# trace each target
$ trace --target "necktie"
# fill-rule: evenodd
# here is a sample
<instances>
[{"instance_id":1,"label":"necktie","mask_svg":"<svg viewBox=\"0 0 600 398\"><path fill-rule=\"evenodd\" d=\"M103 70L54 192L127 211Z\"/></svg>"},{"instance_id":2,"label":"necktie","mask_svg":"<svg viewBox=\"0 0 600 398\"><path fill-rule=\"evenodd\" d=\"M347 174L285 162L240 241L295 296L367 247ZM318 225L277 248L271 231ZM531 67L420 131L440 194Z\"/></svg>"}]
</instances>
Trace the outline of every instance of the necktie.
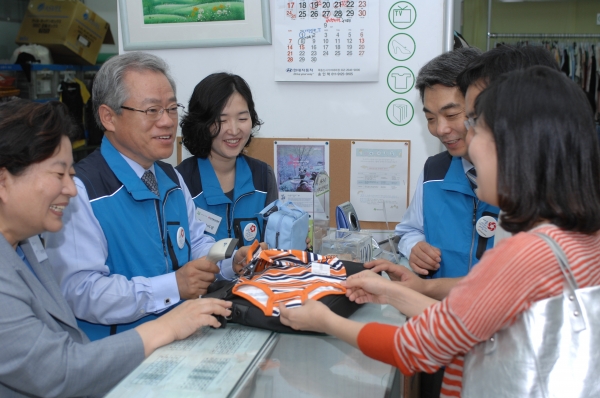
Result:
<instances>
[{"instance_id":1,"label":"necktie","mask_svg":"<svg viewBox=\"0 0 600 398\"><path fill-rule=\"evenodd\" d=\"M474 167L473 167L467 171L466 175L469 180L470 183L473 190L474 191L476 191L477 187L477 178L476 171Z\"/></svg>"},{"instance_id":2,"label":"necktie","mask_svg":"<svg viewBox=\"0 0 600 398\"><path fill-rule=\"evenodd\" d=\"M157 181L154 175L150 170L146 170L142 176L141 179L151 192L152 191L155 195L159 196L159 193Z\"/></svg>"}]
</instances>

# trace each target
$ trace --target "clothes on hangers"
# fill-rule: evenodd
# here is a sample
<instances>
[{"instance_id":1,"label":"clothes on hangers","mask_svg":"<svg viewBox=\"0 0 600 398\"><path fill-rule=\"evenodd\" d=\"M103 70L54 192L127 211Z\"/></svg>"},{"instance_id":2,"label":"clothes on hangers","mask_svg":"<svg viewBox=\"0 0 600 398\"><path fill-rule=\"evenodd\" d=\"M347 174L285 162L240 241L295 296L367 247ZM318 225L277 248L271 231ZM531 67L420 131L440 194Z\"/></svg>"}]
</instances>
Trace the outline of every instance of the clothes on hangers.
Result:
<instances>
[{"instance_id":1,"label":"clothes on hangers","mask_svg":"<svg viewBox=\"0 0 600 398\"><path fill-rule=\"evenodd\" d=\"M595 114L596 121L600 123L600 61L600 40L590 39L584 39L583 41L573 42L572 39L554 40L536 39L532 40L516 38L512 40L504 40L496 42L495 46L506 44L518 47L531 45L536 46L542 46L553 53L561 70L581 87L589 101L591 107Z\"/></svg>"}]
</instances>

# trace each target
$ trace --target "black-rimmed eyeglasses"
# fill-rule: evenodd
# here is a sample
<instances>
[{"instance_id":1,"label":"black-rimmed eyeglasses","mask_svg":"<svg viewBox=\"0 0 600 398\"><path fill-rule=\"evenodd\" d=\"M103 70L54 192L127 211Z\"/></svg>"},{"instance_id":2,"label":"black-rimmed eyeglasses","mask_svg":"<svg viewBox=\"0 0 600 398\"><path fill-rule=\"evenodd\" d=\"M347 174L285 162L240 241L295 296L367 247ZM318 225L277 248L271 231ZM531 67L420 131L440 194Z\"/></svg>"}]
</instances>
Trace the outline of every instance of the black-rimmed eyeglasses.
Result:
<instances>
[{"instance_id":1,"label":"black-rimmed eyeglasses","mask_svg":"<svg viewBox=\"0 0 600 398\"><path fill-rule=\"evenodd\" d=\"M149 118L153 120L157 120L161 118L165 111L171 119L177 119L178 115L179 109L185 109L185 106L179 103L174 105L166 108L159 106L152 106L145 110L142 110L124 106L121 106L122 109L133 111L141 112L146 114Z\"/></svg>"}]
</instances>

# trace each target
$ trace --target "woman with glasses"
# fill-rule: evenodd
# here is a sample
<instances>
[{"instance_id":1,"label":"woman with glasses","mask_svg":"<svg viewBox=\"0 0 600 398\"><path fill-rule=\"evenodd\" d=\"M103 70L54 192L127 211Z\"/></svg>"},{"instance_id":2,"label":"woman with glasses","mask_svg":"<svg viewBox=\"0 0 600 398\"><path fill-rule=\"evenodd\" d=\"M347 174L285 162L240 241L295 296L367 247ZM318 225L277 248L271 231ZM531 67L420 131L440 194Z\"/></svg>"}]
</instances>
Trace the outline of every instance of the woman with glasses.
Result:
<instances>
[{"instance_id":1,"label":"woman with glasses","mask_svg":"<svg viewBox=\"0 0 600 398\"><path fill-rule=\"evenodd\" d=\"M45 397L100 396L106 393L157 348L173 341L186 338L203 325L220 326L213 314L227 316L232 303L213 299L188 300L161 317L124 332L92 342L78 326L73 312L62 295L38 235L45 231L56 232L63 227L63 212L77 192L73 179L74 172L71 142L75 130L65 105L59 102L35 103L22 100L16 100L0 105L0 355L0 397Z\"/></svg>"},{"instance_id":2,"label":"woman with glasses","mask_svg":"<svg viewBox=\"0 0 600 398\"><path fill-rule=\"evenodd\" d=\"M249 145L254 134L262 124L256 112L250 89L246 82L239 76L227 73L216 73L208 76L196 86L190 99L188 112L181 121L183 144L193 156L183 161L177 168L189 189L197 209L196 214L198 218L206 223L206 232L210 234L217 240L230 237L239 238L239 246L251 244L255 239L262 241L264 230L264 225L257 215L265 206L277 199L278 193L274 174L272 168L262 161L246 156L241 152Z\"/></svg>"},{"instance_id":3,"label":"woman with glasses","mask_svg":"<svg viewBox=\"0 0 600 398\"><path fill-rule=\"evenodd\" d=\"M282 323L296 328L332 334L359 348L370 357L395 365L407 376L419 371L432 373L445 366L441 397L492 397L600 397L600 384L596 381L600 366L600 359L594 354L600 347L600 311L597 305L600 293L600 154L589 103L580 88L560 72L542 65L506 75L491 84L476 100L474 134L469 144L469 155L478 172L478 198L502 208L501 225L514 235L485 253L478 266L453 288L445 299L426 308L401 327L373 323L363 324L339 317L321 303L308 300L302 307L294 309L281 308ZM347 278L348 296L359 303L371 302L392 305L402 311L413 308L413 304L427 300L422 294L383 278L370 270Z\"/></svg>"}]
</instances>

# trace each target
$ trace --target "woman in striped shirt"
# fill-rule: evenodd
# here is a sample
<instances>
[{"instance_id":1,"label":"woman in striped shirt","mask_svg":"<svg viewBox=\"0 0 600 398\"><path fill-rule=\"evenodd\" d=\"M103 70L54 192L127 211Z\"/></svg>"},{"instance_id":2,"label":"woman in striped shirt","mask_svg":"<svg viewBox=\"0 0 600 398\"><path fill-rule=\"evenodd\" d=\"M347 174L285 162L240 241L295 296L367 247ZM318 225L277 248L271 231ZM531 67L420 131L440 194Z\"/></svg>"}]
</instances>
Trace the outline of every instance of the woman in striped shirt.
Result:
<instances>
[{"instance_id":1,"label":"woman in striped shirt","mask_svg":"<svg viewBox=\"0 0 600 398\"><path fill-rule=\"evenodd\" d=\"M441 397L461 397L464 355L476 345L489 339L497 332L512 325L534 303L563 293L564 278L553 251L536 233L545 233L557 241L565 253L579 288L600 285L600 156L599 145L589 104L578 86L560 73L545 67L535 67L522 71L514 72L492 84L477 98L474 134L469 145L469 154L478 172L478 198L499 207L504 211L501 221L503 228L515 234L484 255L479 265L454 287L443 301L437 302L368 270L347 279L348 295L358 302L371 302L392 305L413 318L401 327L373 323L361 324L335 315L319 302L307 301L300 309L281 309L282 322L295 328L323 332L336 336L361 349L366 355L396 366L407 376L419 371L431 373L446 365Z\"/></svg>"}]
</instances>

